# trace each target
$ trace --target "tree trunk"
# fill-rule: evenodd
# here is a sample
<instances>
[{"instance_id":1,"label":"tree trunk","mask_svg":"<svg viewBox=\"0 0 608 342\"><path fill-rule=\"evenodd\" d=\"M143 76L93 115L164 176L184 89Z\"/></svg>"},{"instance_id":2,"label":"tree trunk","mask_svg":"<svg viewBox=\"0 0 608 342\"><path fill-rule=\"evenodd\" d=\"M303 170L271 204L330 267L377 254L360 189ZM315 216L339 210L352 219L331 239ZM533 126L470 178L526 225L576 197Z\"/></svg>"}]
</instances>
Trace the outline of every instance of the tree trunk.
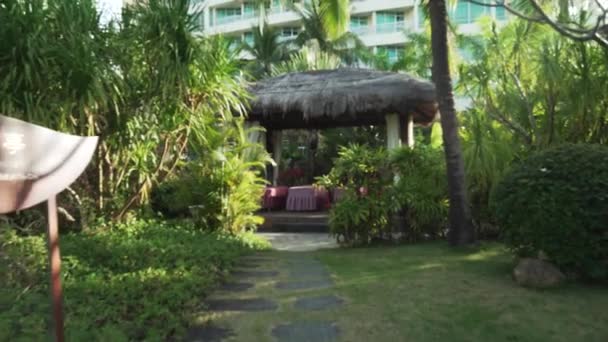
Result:
<instances>
[{"instance_id":1,"label":"tree trunk","mask_svg":"<svg viewBox=\"0 0 608 342\"><path fill-rule=\"evenodd\" d=\"M449 223L448 240L453 246L471 244L475 238L468 204L465 180L464 166L458 134L458 126L454 105L454 100L450 75L447 36L447 16L445 0L429 0L429 10L432 34L431 38L433 63L432 70L432 77L436 86L443 133L444 148L446 157L449 198Z\"/></svg>"}]
</instances>

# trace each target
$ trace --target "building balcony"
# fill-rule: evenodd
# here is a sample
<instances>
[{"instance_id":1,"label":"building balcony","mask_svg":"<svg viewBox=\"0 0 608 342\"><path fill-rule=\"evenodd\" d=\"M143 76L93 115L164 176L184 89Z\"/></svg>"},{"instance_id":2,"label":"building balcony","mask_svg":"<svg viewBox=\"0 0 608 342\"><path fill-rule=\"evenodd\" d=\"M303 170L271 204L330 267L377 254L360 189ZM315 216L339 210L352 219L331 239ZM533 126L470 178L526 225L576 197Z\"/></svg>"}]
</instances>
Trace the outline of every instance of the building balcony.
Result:
<instances>
[{"instance_id":1,"label":"building balcony","mask_svg":"<svg viewBox=\"0 0 608 342\"><path fill-rule=\"evenodd\" d=\"M387 33L402 32L403 32L406 27L406 22L404 21L395 21L397 22L393 22L378 24L375 27L375 32L379 34Z\"/></svg>"}]
</instances>

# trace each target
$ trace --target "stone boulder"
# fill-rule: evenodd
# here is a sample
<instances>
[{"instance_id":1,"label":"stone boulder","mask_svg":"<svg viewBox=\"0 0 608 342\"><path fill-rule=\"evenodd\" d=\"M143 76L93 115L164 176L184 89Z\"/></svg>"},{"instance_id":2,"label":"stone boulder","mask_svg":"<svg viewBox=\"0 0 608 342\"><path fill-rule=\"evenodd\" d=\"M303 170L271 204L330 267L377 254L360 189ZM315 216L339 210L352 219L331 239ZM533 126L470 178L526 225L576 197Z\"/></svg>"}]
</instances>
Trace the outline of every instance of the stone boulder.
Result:
<instances>
[{"instance_id":1,"label":"stone boulder","mask_svg":"<svg viewBox=\"0 0 608 342\"><path fill-rule=\"evenodd\" d=\"M513 274L514 279L519 285L527 287L542 288L554 287L560 284L565 278L564 274L555 266L550 262L543 260L528 258L522 258L514 269Z\"/></svg>"}]
</instances>

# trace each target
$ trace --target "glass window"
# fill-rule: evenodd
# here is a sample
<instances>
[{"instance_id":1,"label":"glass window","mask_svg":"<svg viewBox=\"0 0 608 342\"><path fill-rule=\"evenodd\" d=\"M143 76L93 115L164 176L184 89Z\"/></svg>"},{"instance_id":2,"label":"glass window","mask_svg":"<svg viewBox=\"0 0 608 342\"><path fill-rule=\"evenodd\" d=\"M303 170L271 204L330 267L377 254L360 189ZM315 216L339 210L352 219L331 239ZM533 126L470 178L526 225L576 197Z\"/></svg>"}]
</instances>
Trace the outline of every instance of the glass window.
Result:
<instances>
[{"instance_id":1,"label":"glass window","mask_svg":"<svg viewBox=\"0 0 608 342\"><path fill-rule=\"evenodd\" d=\"M470 3L463 1L458 1L456 8L452 8L449 12L449 16L451 21L458 24L464 24L473 23L481 17L485 15L491 15L491 7L484 6ZM504 7L503 9L503 16L504 14Z\"/></svg>"},{"instance_id":2,"label":"glass window","mask_svg":"<svg viewBox=\"0 0 608 342\"><path fill-rule=\"evenodd\" d=\"M497 20L506 20L506 11L504 7L496 7L495 12L495 16Z\"/></svg>"},{"instance_id":3,"label":"glass window","mask_svg":"<svg viewBox=\"0 0 608 342\"><path fill-rule=\"evenodd\" d=\"M291 39L297 37L298 34L300 29L297 27L283 27L281 30L281 38L284 39Z\"/></svg>"},{"instance_id":4,"label":"glass window","mask_svg":"<svg viewBox=\"0 0 608 342\"><path fill-rule=\"evenodd\" d=\"M350 31L356 34L364 34L368 32L369 26L369 17L357 16L351 16L350 25Z\"/></svg>"},{"instance_id":5,"label":"glass window","mask_svg":"<svg viewBox=\"0 0 608 342\"><path fill-rule=\"evenodd\" d=\"M243 36L243 41L251 46L254 42L253 32L245 32Z\"/></svg>"},{"instance_id":6,"label":"glass window","mask_svg":"<svg viewBox=\"0 0 608 342\"><path fill-rule=\"evenodd\" d=\"M352 16L350 22L350 26L355 28L362 27L367 27L369 22L368 17L354 16Z\"/></svg>"},{"instance_id":7,"label":"glass window","mask_svg":"<svg viewBox=\"0 0 608 342\"><path fill-rule=\"evenodd\" d=\"M404 17L405 17L403 12L377 12L376 17L376 29L378 33L396 32L402 30L404 27Z\"/></svg>"},{"instance_id":8,"label":"glass window","mask_svg":"<svg viewBox=\"0 0 608 342\"><path fill-rule=\"evenodd\" d=\"M399 60L399 59L402 55L403 57L404 51L403 47L399 46L378 46L377 49L377 54L386 56L388 58L389 62L393 63Z\"/></svg>"},{"instance_id":9,"label":"glass window","mask_svg":"<svg viewBox=\"0 0 608 342\"><path fill-rule=\"evenodd\" d=\"M217 8L216 11L216 24L222 24L231 22L239 20L241 17L241 9L240 7L238 8Z\"/></svg>"}]
</instances>

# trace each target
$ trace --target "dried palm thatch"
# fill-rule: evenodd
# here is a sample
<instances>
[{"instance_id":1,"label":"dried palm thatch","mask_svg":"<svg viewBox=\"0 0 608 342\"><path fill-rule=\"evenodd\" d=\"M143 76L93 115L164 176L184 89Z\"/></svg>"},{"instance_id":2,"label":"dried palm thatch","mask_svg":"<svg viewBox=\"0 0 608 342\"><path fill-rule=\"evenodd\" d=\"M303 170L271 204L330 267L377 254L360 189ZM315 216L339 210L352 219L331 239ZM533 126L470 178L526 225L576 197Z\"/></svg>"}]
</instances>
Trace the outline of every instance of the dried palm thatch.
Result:
<instances>
[{"instance_id":1,"label":"dried palm thatch","mask_svg":"<svg viewBox=\"0 0 608 342\"><path fill-rule=\"evenodd\" d=\"M301 128L322 128L326 127L385 124L385 114L413 115L415 123L426 125L434 121L437 116L437 108L435 88L431 82L415 78L405 74L362 69L344 68L340 69L290 73L258 82L250 88L253 96L248 120L259 121L264 127L278 129Z\"/></svg>"}]
</instances>

